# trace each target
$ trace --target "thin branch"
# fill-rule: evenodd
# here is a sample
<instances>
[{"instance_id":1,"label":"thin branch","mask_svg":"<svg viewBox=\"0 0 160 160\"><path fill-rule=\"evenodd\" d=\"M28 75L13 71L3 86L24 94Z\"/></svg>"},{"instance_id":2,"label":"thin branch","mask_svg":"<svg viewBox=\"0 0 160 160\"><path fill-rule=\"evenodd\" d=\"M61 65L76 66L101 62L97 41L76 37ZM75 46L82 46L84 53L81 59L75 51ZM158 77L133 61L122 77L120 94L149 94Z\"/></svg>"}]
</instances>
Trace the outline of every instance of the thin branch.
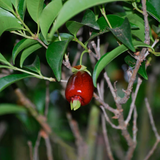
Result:
<instances>
[{"instance_id":1,"label":"thin branch","mask_svg":"<svg viewBox=\"0 0 160 160\"><path fill-rule=\"evenodd\" d=\"M159 135L156 127L155 124L152 113L149 103L147 98L145 98L145 101L147 109L149 115L150 121L152 127L152 131L153 130L157 140L158 139L160 138L160 135Z\"/></svg>"},{"instance_id":2,"label":"thin branch","mask_svg":"<svg viewBox=\"0 0 160 160\"><path fill-rule=\"evenodd\" d=\"M116 109L114 109L107 104L95 93L94 92L94 97L99 103L100 101L100 105L101 103L105 108L106 109L115 114L116 117L119 117L120 111Z\"/></svg>"},{"instance_id":3,"label":"thin branch","mask_svg":"<svg viewBox=\"0 0 160 160\"><path fill-rule=\"evenodd\" d=\"M30 160L33 160L33 154L32 149L32 145L31 141L28 141L29 150L29 154Z\"/></svg>"},{"instance_id":4,"label":"thin branch","mask_svg":"<svg viewBox=\"0 0 160 160\"><path fill-rule=\"evenodd\" d=\"M49 94L49 81L46 81L46 90L45 103L45 109L44 116L47 117L49 106L50 97Z\"/></svg>"},{"instance_id":5,"label":"thin branch","mask_svg":"<svg viewBox=\"0 0 160 160\"><path fill-rule=\"evenodd\" d=\"M47 137L46 139L45 137L45 142L47 150L47 154L48 160L53 160L52 149L52 148L49 137Z\"/></svg>"},{"instance_id":6,"label":"thin branch","mask_svg":"<svg viewBox=\"0 0 160 160\"><path fill-rule=\"evenodd\" d=\"M97 47L95 43L95 41L91 41L91 44L96 54L96 57L99 61L100 57L100 52L98 52Z\"/></svg>"},{"instance_id":7,"label":"thin branch","mask_svg":"<svg viewBox=\"0 0 160 160\"><path fill-rule=\"evenodd\" d=\"M109 118L103 106L100 106L100 107L102 110L104 114L104 116L106 120L111 126L113 128L118 129L122 129L121 126L117 126L112 123Z\"/></svg>"},{"instance_id":8,"label":"thin branch","mask_svg":"<svg viewBox=\"0 0 160 160\"><path fill-rule=\"evenodd\" d=\"M41 135L39 131L38 135L35 145L34 150L33 159L35 160L39 160L38 152L39 144L40 146Z\"/></svg>"},{"instance_id":9,"label":"thin branch","mask_svg":"<svg viewBox=\"0 0 160 160\"><path fill-rule=\"evenodd\" d=\"M154 145L147 155L144 160L148 160L154 152L156 150L157 146L160 141L160 140L156 140L155 144Z\"/></svg>"},{"instance_id":10,"label":"thin branch","mask_svg":"<svg viewBox=\"0 0 160 160\"><path fill-rule=\"evenodd\" d=\"M85 155L84 152L85 154L85 150L86 148L85 143L80 133L78 125L76 121L72 119L72 117L70 113L67 113L67 118L69 122L70 126L76 140L76 143L78 152L78 156L77 160L81 160L83 159Z\"/></svg>"},{"instance_id":11,"label":"thin branch","mask_svg":"<svg viewBox=\"0 0 160 160\"><path fill-rule=\"evenodd\" d=\"M110 160L114 160L110 146L109 139L108 138L106 125L104 116L102 115L101 114L102 125L102 129L105 143L107 152L108 154L108 156Z\"/></svg>"},{"instance_id":12,"label":"thin branch","mask_svg":"<svg viewBox=\"0 0 160 160\"><path fill-rule=\"evenodd\" d=\"M133 140L136 144L137 140L136 142L137 136L137 130L138 132L137 125L137 115L138 117L136 106L134 108L133 123Z\"/></svg>"},{"instance_id":13,"label":"thin branch","mask_svg":"<svg viewBox=\"0 0 160 160\"><path fill-rule=\"evenodd\" d=\"M126 118L125 123L127 126L131 118L133 110L134 110L135 104L135 103L139 89L142 82L141 78L138 78L138 82L136 88L135 93L133 97L132 101L129 112L127 119Z\"/></svg>"}]
</instances>

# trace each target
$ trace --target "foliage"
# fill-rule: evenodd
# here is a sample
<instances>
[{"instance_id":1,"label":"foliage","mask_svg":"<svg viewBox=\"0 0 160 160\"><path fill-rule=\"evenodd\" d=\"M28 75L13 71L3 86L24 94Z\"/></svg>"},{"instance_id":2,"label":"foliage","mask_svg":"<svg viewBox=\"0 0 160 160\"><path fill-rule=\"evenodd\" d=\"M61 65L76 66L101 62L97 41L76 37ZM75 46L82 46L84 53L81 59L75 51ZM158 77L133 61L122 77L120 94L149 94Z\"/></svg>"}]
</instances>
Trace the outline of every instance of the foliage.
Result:
<instances>
[{"instance_id":1,"label":"foliage","mask_svg":"<svg viewBox=\"0 0 160 160\"><path fill-rule=\"evenodd\" d=\"M0 141L2 141L2 147L0 144L0 152L4 152L0 157L1 160L8 154L5 159L30 159L27 154L17 157L14 147L19 142L21 146L26 146L24 151L29 150L26 145L28 140L30 151L33 146L33 159L46 159L46 155L41 152L37 156L37 150L43 150L46 144L48 160L50 156L57 160L67 156L67 159L88 159L93 159L96 149L96 159L122 159L126 158L128 160L132 158L137 159L144 159L147 153L144 153L152 147L147 148L142 142L147 136L140 136L138 147L136 147L136 137L137 133L136 126L136 104L138 113L142 112L141 117L142 123L146 120L148 123L147 114L139 106L143 105L142 99L147 97L157 112L154 118L158 117L160 101L159 100L159 68L158 58L159 54L160 18L159 3L155 0L148 0L145 5L148 13L148 17L144 10L144 5L141 5L140 1L126 0L54 0L45 2L41 0L0 0L0 44L1 42L0 58L0 125L4 126L4 135L0 133ZM84 64L92 74L93 81L95 88L94 98L89 105L80 108L78 111L70 113L68 102L64 98L64 90L66 85L66 81L71 73L71 66L82 64L82 58ZM4 145L10 145L6 137L10 136L11 128L16 139L20 134L20 140L15 140L11 151ZM146 129L151 135L150 129L143 128L143 125L138 122L139 130L140 134L146 133ZM73 143L76 139L77 154L72 147L72 145L67 145ZM108 140L114 142L114 138L117 137L117 142L108 144L106 137L112 137ZM101 146L100 139L104 136L105 140L103 148ZM80 147L88 147L87 157L83 152L85 150ZM156 133L157 143L158 145L160 137L157 130ZM116 151L118 146L124 152L120 154ZM130 135L132 134L131 121L133 118L133 139ZM153 134L147 142L153 144ZM63 156L57 154L60 149L56 146L60 146L61 154L64 150ZM41 149L38 144L41 137L45 140L40 143ZM159 159L159 155L155 153L154 160ZM119 81L117 85L111 86L114 81ZM119 89L124 88L128 85L126 92ZM139 91L141 83L142 78L144 83ZM106 145L111 146L112 153ZM146 68L152 63L152 68ZM125 134L128 134L130 138L127 139ZM128 151L126 155L124 154L127 147ZM53 146L53 153L49 152ZM150 125L154 128L153 121ZM119 135L121 130L123 137ZM105 129L109 128L107 134ZM9 156L10 152L15 153ZM105 79L108 87L104 83ZM149 102L145 100L147 106ZM6 41L9 45L5 46ZM82 138L80 133L85 136ZM155 80L151 81L150 77Z\"/></svg>"}]
</instances>

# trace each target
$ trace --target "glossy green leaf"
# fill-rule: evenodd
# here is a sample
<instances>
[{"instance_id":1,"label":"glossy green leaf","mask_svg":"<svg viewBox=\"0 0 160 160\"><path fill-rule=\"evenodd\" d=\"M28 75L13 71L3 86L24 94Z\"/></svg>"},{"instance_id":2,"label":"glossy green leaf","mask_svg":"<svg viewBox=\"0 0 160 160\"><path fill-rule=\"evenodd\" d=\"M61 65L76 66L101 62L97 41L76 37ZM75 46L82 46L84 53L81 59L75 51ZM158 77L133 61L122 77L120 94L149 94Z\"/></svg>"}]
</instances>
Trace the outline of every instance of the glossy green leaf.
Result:
<instances>
[{"instance_id":1,"label":"glossy green leaf","mask_svg":"<svg viewBox=\"0 0 160 160\"><path fill-rule=\"evenodd\" d=\"M18 6L18 12L22 20L23 20L25 15L26 9L26 0L20 0Z\"/></svg>"},{"instance_id":2,"label":"glossy green leaf","mask_svg":"<svg viewBox=\"0 0 160 160\"><path fill-rule=\"evenodd\" d=\"M146 71L145 63L144 60L141 64L140 69L139 67L138 74L140 74L144 79L148 80L147 72ZM127 55L124 60L125 60L126 63L130 66L134 68L136 64L136 59L135 59L129 55Z\"/></svg>"},{"instance_id":3,"label":"glossy green leaf","mask_svg":"<svg viewBox=\"0 0 160 160\"><path fill-rule=\"evenodd\" d=\"M18 8L18 5L20 0L10 0L13 5L17 11Z\"/></svg>"},{"instance_id":4,"label":"glossy green leaf","mask_svg":"<svg viewBox=\"0 0 160 160\"><path fill-rule=\"evenodd\" d=\"M37 56L33 63L31 65L25 66L23 67L27 68L27 69L37 73L41 74L40 67L40 61L38 56Z\"/></svg>"},{"instance_id":5,"label":"glossy green leaf","mask_svg":"<svg viewBox=\"0 0 160 160\"><path fill-rule=\"evenodd\" d=\"M124 18L122 18L116 15L107 15L107 17L113 29L114 28L119 27L123 24L124 20ZM109 26L104 17L100 17L97 21L97 22L99 25L100 26L100 30L102 30L102 31L107 29ZM133 29L137 29L138 27L138 26L132 23L130 23L131 28Z\"/></svg>"},{"instance_id":6,"label":"glossy green leaf","mask_svg":"<svg viewBox=\"0 0 160 160\"><path fill-rule=\"evenodd\" d=\"M38 43L39 44L35 44L25 49L22 53L20 60L20 67L22 67L24 62L27 57L35 51L43 47L42 46L42 45Z\"/></svg>"},{"instance_id":7,"label":"glossy green leaf","mask_svg":"<svg viewBox=\"0 0 160 160\"><path fill-rule=\"evenodd\" d=\"M51 2L43 9L43 10L40 16L40 25L41 31L45 39L47 38L47 34L50 27L53 22L58 14L62 6L62 4L61 0L55 0Z\"/></svg>"},{"instance_id":8,"label":"glossy green leaf","mask_svg":"<svg viewBox=\"0 0 160 160\"><path fill-rule=\"evenodd\" d=\"M92 10L88 9L84 14L83 18L81 23L95 29L95 30L99 30L100 28L97 22L96 23L95 15Z\"/></svg>"},{"instance_id":9,"label":"glossy green leaf","mask_svg":"<svg viewBox=\"0 0 160 160\"><path fill-rule=\"evenodd\" d=\"M77 14L86 9L100 4L105 3L113 2L116 0L97 0L99 1L95 0L70 0L66 2L63 6L58 16L54 25L51 30L50 35L50 37L52 37L55 31L63 24L68 20ZM121 1L123 0L119 0L117 1ZM127 1L129 0L125 0L123 1Z\"/></svg>"},{"instance_id":10,"label":"glossy green leaf","mask_svg":"<svg viewBox=\"0 0 160 160\"><path fill-rule=\"evenodd\" d=\"M20 106L13 104L2 103L1 105L0 103L0 115L11 114L23 113L27 113L27 111L24 107L23 109L22 106Z\"/></svg>"},{"instance_id":11,"label":"glossy green leaf","mask_svg":"<svg viewBox=\"0 0 160 160\"><path fill-rule=\"evenodd\" d=\"M1 35L4 31L11 31L19 29L22 29L21 23L20 22L14 15L7 11L1 8L0 9L0 37Z\"/></svg>"},{"instance_id":12,"label":"glossy green leaf","mask_svg":"<svg viewBox=\"0 0 160 160\"><path fill-rule=\"evenodd\" d=\"M43 9L44 1L45 0L27 0L27 8L30 15L33 20L37 23L39 23L39 18Z\"/></svg>"},{"instance_id":13,"label":"glossy green leaf","mask_svg":"<svg viewBox=\"0 0 160 160\"><path fill-rule=\"evenodd\" d=\"M11 75L10 75L0 78L0 92L13 83L25 78L31 77L31 75L27 74L13 74Z\"/></svg>"},{"instance_id":14,"label":"glossy green leaf","mask_svg":"<svg viewBox=\"0 0 160 160\"><path fill-rule=\"evenodd\" d=\"M135 36L139 38L140 40L144 42L145 38L145 34L143 33L145 33L144 20L139 16L137 15L139 14L130 14L126 16L128 18L129 22L134 24L139 27L138 28L138 29L131 30L131 33Z\"/></svg>"},{"instance_id":15,"label":"glossy green leaf","mask_svg":"<svg viewBox=\"0 0 160 160\"><path fill-rule=\"evenodd\" d=\"M102 56L98 62L96 64L94 68L93 75L93 81L95 88L96 86L97 79L100 73L106 66L107 65L114 59L118 56L124 52L128 50L128 48L126 47L127 46L121 45L111 51ZM135 48L140 47L146 47L150 48L152 47L142 42L138 41L133 41L133 44Z\"/></svg>"},{"instance_id":16,"label":"glossy green leaf","mask_svg":"<svg viewBox=\"0 0 160 160\"><path fill-rule=\"evenodd\" d=\"M75 37L76 35L79 30L79 29L84 25L80 23L75 21L68 21L67 23L66 21L66 26L70 33L74 35Z\"/></svg>"},{"instance_id":17,"label":"glossy green leaf","mask_svg":"<svg viewBox=\"0 0 160 160\"><path fill-rule=\"evenodd\" d=\"M150 15L158 21L160 22L160 1L158 0L148 0L147 2L146 0L147 11Z\"/></svg>"},{"instance_id":18,"label":"glossy green leaf","mask_svg":"<svg viewBox=\"0 0 160 160\"><path fill-rule=\"evenodd\" d=\"M0 62L1 62L5 64L10 65L10 64L0 52Z\"/></svg>"},{"instance_id":19,"label":"glossy green leaf","mask_svg":"<svg viewBox=\"0 0 160 160\"><path fill-rule=\"evenodd\" d=\"M34 44L35 44L39 43L35 40L29 39L23 39L17 43L14 47L13 51L12 52L13 64L15 64L15 60L18 54L23 50Z\"/></svg>"},{"instance_id":20,"label":"glossy green leaf","mask_svg":"<svg viewBox=\"0 0 160 160\"><path fill-rule=\"evenodd\" d=\"M9 11L13 11L11 0L0 0L0 7L5 9Z\"/></svg>"},{"instance_id":21,"label":"glossy green leaf","mask_svg":"<svg viewBox=\"0 0 160 160\"><path fill-rule=\"evenodd\" d=\"M65 41L61 41L53 42L49 45L46 53L46 58L49 65L53 71L54 74L57 80L60 81L61 79L61 69L63 58L63 56L67 47L69 42L73 37L71 37L71 38Z\"/></svg>"},{"instance_id":22,"label":"glossy green leaf","mask_svg":"<svg viewBox=\"0 0 160 160\"><path fill-rule=\"evenodd\" d=\"M132 43L131 30L129 22L127 18L126 18L123 23L120 27L113 28L111 29L112 28L109 29L120 42L121 42L128 48L132 51L135 52L135 49Z\"/></svg>"}]
</instances>

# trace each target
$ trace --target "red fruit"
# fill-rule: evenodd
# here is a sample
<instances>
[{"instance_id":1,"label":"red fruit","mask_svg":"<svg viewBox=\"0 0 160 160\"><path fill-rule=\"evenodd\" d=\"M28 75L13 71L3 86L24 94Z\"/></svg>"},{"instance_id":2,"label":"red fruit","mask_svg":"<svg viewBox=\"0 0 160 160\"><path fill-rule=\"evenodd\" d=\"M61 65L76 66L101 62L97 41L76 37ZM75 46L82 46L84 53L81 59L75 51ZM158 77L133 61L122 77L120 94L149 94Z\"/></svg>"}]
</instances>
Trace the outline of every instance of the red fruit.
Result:
<instances>
[{"instance_id":1,"label":"red fruit","mask_svg":"<svg viewBox=\"0 0 160 160\"><path fill-rule=\"evenodd\" d=\"M74 73L71 76L68 81L67 86L65 91L65 95L68 102L69 101L71 105L71 109L75 110L79 108L82 104L82 106L86 105L91 101L93 94L94 87L93 84L92 77L85 71L81 71L81 70ZM75 67L73 68L79 69L79 67Z\"/></svg>"}]
</instances>

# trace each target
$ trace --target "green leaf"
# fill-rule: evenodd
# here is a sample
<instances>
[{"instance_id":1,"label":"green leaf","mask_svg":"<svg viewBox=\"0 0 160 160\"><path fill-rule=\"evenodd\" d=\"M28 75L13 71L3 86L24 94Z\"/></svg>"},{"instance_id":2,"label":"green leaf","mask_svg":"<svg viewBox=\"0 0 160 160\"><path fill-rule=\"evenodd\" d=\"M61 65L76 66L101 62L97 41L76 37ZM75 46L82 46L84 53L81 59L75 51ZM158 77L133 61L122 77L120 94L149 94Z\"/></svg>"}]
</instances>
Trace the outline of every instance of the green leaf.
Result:
<instances>
[{"instance_id":1,"label":"green leaf","mask_svg":"<svg viewBox=\"0 0 160 160\"><path fill-rule=\"evenodd\" d=\"M66 21L66 26L70 33L74 35L75 37L76 35L79 30L79 29L84 25L80 23L75 21L68 21L67 23Z\"/></svg>"},{"instance_id":2,"label":"green leaf","mask_svg":"<svg viewBox=\"0 0 160 160\"><path fill-rule=\"evenodd\" d=\"M18 5L20 0L10 0L13 5L17 11L18 8Z\"/></svg>"},{"instance_id":3,"label":"green leaf","mask_svg":"<svg viewBox=\"0 0 160 160\"><path fill-rule=\"evenodd\" d=\"M24 18L26 10L26 1L24 0L20 0L18 6L18 12L22 20L24 20Z\"/></svg>"},{"instance_id":4,"label":"green leaf","mask_svg":"<svg viewBox=\"0 0 160 160\"><path fill-rule=\"evenodd\" d=\"M53 73L54 73L57 80L60 81L61 79L61 68L63 59L63 55L64 55L66 49L69 42L73 37L71 37L71 38L65 41L62 41L52 42L48 47L46 54L47 61L49 65L53 71Z\"/></svg>"},{"instance_id":5,"label":"green leaf","mask_svg":"<svg viewBox=\"0 0 160 160\"><path fill-rule=\"evenodd\" d=\"M41 31L45 39L47 38L47 34L50 27L53 22L58 14L62 6L62 4L61 0L55 0L51 2L43 9L43 10L40 16L40 19L39 17Z\"/></svg>"},{"instance_id":6,"label":"green leaf","mask_svg":"<svg viewBox=\"0 0 160 160\"><path fill-rule=\"evenodd\" d=\"M117 0L98 0L99 1L95 0L70 0L65 3L60 11L60 12L53 27L52 28L50 33L50 37L52 37L56 30L63 24L68 20L77 14L86 9L100 4L105 3L117 1ZM119 1L124 1L122 0L118 0ZM127 1L127 0L123 0L125 1Z\"/></svg>"},{"instance_id":7,"label":"green leaf","mask_svg":"<svg viewBox=\"0 0 160 160\"><path fill-rule=\"evenodd\" d=\"M44 1L42 0L27 0L27 8L30 15L33 20L38 24L39 24L39 18L43 9Z\"/></svg>"},{"instance_id":8,"label":"green leaf","mask_svg":"<svg viewBox=\"0 0 160 160\"><path fill-rule=\"evenodd\" d=\"M96 22L95 15L92 10L88 9L84 14L83 18L81 23L87 26L94 28L95 30L99 30L100 29L98 23Z\"/></svg>"},{"instance_id":9,"label":"green leaf","mask_svg":"<svg viewBox=\"0 0 160 160\"><path fill-rule=\"evenodd\" d=\"M0 52L0 62L5 63L3 64L11 65L5 58Z\"/></svg>"},{"instance_id":10,"label":"green leaf","mask_svg":"<svg viewBox=\"0 0 160 160\"><path fill-rule=\"evenodd\" d=\"M24 62L27 57L35 51L41 48L43 46L40 44L35 44L25 49L22 53L20 60L20 67L22 67Z\"/></svg>"},{"instance_id":11,"label":"green leaf","mask_svg":"<svg viewBox=\"0 0 160 160\"><path fill-rule=\"evenodd\" d=\"M159 9L160 5L160 1L158 0L148 0L147 2L146 0L147 11L150 15L158 21L160 22L160 7Z\"/></svg>"},{"instance_id":12,"label":"green leaf","mask_svg":"<svg viewBox=\"0 0 160 160\"><path fill-rule=\"evenodd\" d=\"M11 0L0 0L0 7L5 9L9 11L13 11L12 4L11 5Z\"/></svg>"},{"instance_id":13,"label":"green leaf","mask_svg":"<svg viewBox=\"0 0 160 160\"><path fill-rule=\"evenodd\" d=\"M40 67L40 61L38 56L37 56L33 63L31 65L25 66L24 67L34 72L41 74Z\"/></svg>"},{"instance_id":14,"label":"green leaf","mask_svg":"<svg viewBox=\"0 0 160 160\"><path fill-rule=\"evenodd\" d=\"M131 30L129 22L127 18L126 18L123 23L120 27L112 28L113 29L109 28L109 29L120 42L121 42L131 50L134 52L135 52L135 49L132 43Z\"/></svg>"},{"instance_id":15,"label":"green leaf","mask_svg":"<svg viewBox=\"0 0 160 160\"><path fill-rule=\"evenodd\" d=\"M13 64L15 64L15 60L18 54L23 50L34 44L35 44L39 43L35 40L29 39L23 39L17 43L14 47L13 51L12 52Z\"/></svg>"},{"instance_id":16,"label":"green leaf","mask_svg":"<svg viewBox=\"0 0 160 160\"><path fill-rule=\"evenodd\" d=\"M10 75L0 78L0 92L13 83L25 78L31 77L31 75L27 74L13 74L11 75Z\"/></svg>"},{"instance_id":17,"label":"green leaf","mask_svg":"<svg viewBox=\"0 0 160 160\"><path fill-rule=\"evenodd\" d=\"M145 38L145 33L144 35L145 32L144 21L141 17L136 14L130 14L126 16L128 18L129 22L134 24L139 27L137 28L139 29L132 30L131 33L135 36L139 38L140 40L144 42Z\"/></svg>"},{"instance_id":18,"label":"green leaf","mask_svg":"<svg viewBox=\"0 0 160 160\"><path fill-rule=\"evenodd\" d=\"M147 72L146 71L145 63L144 60L141 64L140 69L139 67L138 74L140 74L144 79L148 80ZM125 60L126 63L130 66L134 68L136 64L136 59L135 59L129 55L127 55L124 60Z\"/></svg>"},{"instance_id":19,"label":"green leaf","mask_svg":"<svg viewBox=\"0 0 160 160\"><path fill-rule=\"evenodd\" d=\"M27 111L24 107L23 109L22 106L20 106L13 104L2 103L1 105L0 103L0 115L11 114L23 113L27 113Z\"/></svg>"},{"instance_id":20,"label":"green leaf","mask_svg":"<svg viewBox=\"0 0 160 160\"><path fill-rule=\"evenodd\" d=\"M22 29L21 23L20 22L14 15L7 11L1 8L0 9L0 23L1 21L0 28L0 37L1 35L4 31L11 31L15 30Z\"/></svg>"},{"instance_id":21,"label":"green leaf","mask_svg":"<svg viewBox=\"0 0 160 160\"><path fill-rule=\"evenodd\" d=\"M96 63L93 73L93 81L95 88L96 86L97 79L100 73L105 67L107 65L114 59L118 56L124 52L128 50L128 48L126 46L122 45L119 46L113 50L109 52L102 56L98 62ZM150 48L152 47L142 42L138 41L133 41L133 44L135 48L140 47L146 47Z\"/></svg>"}]
</instances>

